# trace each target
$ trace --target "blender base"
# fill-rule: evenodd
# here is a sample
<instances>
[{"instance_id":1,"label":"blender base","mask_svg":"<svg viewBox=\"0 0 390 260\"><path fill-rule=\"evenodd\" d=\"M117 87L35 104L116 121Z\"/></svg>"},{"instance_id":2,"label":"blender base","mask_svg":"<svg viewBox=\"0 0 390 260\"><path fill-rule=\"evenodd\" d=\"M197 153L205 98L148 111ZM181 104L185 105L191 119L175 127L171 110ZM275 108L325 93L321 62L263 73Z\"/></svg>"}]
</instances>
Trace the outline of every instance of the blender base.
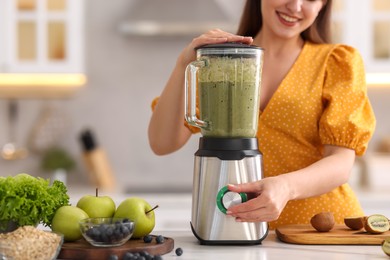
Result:
<instances>
[{"instance_id":1,"label":"blender base","mask_svg":"<svg viewBox=\"0 0 390 260\"><path fill-rule=\"evenodd\" d=\"M263 237L257 240L205 240L199 237L194 228L191 222L190 223L192 232L194 235L198 240L201 245L257 245L261 244L263 240L267 237L268 233L268 229L267 228L265 235L264 233Z\"/></svg>"},{"instance_id":2,"label":"blender base","mask_svg":"<svg viewBox=\"0 0 390 260\"><path fill-rule=\"evenodd\" d=\"M245 202L249 199L246 193L238 193L229 191L227 184L237 184L257 181L262 179L262 155L258 148L258 143L257 138L203 138L200 139L199 148L195 154L193 179L192 204L191 229L196 238L204 245L241 245L260 244L263 238L265 238L268 232L268 223L264 222L244 222L242 223L236 222L234 218L226 215L228 208Z\"/></svg>"}]
</instances>

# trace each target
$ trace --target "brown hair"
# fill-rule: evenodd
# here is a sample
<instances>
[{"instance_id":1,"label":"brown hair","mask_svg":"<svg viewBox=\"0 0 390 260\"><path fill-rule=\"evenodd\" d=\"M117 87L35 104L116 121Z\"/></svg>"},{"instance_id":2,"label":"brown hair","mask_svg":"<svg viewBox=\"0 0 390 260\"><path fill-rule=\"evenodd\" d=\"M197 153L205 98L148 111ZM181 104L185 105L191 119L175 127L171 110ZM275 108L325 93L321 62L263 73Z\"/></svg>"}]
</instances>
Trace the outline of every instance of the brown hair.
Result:
<instances>
[{"instance_id":1,"label":"brown hair","mask_svg":"<svg viewBox=\"0 0 390 260\"><path fill-rule=\"evenodd\" d=\"M331 41L330 29L331 11L332 0L327 0L327 2L319 13L313 24L307 29L301 33L301 37L305 40L315 43L330 43ZM243 10L239 26L237 33L239 35L255 37L261 29L262 25L262 19L261 0L247 0Z\"/></svg>"}]
</instances>

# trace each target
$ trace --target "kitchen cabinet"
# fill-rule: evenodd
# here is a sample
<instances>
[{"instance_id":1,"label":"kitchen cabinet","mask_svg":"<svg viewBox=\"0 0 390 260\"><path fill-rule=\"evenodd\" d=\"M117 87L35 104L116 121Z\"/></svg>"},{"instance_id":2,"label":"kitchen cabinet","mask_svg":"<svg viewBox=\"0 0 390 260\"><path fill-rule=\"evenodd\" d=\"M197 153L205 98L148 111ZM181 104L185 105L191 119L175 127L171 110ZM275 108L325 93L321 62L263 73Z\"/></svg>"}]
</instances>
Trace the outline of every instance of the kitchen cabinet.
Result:
<instances>
[{"instance_id":1,"label":"kitchen cabinet","mask_svg":"<svg viewBox=\"0 0 390 260\"><path fill-rule=\"evenodd\" d=\"M357 48L361 53L365 62L367 72L389 72L390 68L390 0L336 0L334 3L333 22L334 42L339 42L348 44Z\"/></svg>"},{"instance_id":2,"label":"kitchen cabinet","mask_svg":"<svg viewBox=\"0 0 390 260\"><path fill-rule=\"evenodd\" d=\"M82 5L83 1L77 0L6 0L0 2L0 8L2 11L1 34L3 39L0 43L2 53L0 70L4 73L46 73L50 72L69 73L77 73L83 71L83 43L82 22L83 18L82 9Z\"/></svg>"},{"instance_id":3,"label":"kitchen cabinet","mask_svg":"<svg viewBox=\"0 0 390 260\"><path fill-rule=\"evenodd\" d=\"M2 18L0 22L0 95L14 86L22 86L33 85L40 87L50 85L54 86L58 85L71 87L83 85L85 81L84 71L83 8L83 0L5 0L0 2L0 14Z\"/></svg>"}]
</instances>

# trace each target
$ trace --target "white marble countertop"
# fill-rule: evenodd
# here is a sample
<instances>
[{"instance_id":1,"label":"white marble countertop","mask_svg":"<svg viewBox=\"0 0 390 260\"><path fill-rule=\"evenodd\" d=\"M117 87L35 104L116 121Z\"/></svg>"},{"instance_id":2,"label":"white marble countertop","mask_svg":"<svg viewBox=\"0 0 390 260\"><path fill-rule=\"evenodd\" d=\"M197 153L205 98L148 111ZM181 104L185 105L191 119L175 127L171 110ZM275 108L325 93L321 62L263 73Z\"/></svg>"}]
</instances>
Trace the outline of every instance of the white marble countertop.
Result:
<instances>
[{"instance_id":1,"label":"white marble countertop","mask_svg":"<svg viewBox=\"0 0 390 260\"><path fill-rule=\"evenodd\" d=\"M188 230L190 227L191 214L192 196L190 193L135 193L107 192L101 191L99 195L107 195L112 197L117 205L126 198L137 196L143 198L151 204L152 206L159 205L159 208L155 211L156 217L156 223L155 230L166 230L175 231ZM381 214L390 217L390 208L387 206L390 205L390 190L375 191L359 190L356 193L364 210L366 215L377 214ZM84 195L88 194L93 195L93 189L88 190L84 187L72 187L69 189L70 201L72 205L76 205L78 200Z\"/></svg>"},{"instance_id":2,"label":"white marble countertop","mask_svg":"<svg viewBox=\"0 0 390 260\"><path fill-rule=\"evenodd\" d=\"M174 249L169 253L162 256L164 260L174 259L179 260L221 259L226 260L280 260L292 259L307 260L348 260L389 259L382 250L380 245L305 245L289 244L279 241L272 230L263 241L261 245L239 246L216 246L200 245L189 229L188 231L162 231L157 233L174 239ZM179 247L183 249L183 253L180 257L175 255L175 249Z\"/></svg>"},{"instance_id":3,"label":"white marble countertop","mask_svg":"<svg viewBox=\"0 0 390 260\"><path fill-rule=\"evenodd\" d=\"M261 245L249 246L212 246L200 245L190 230L191 208L191 193L186 193L138 194L108 193L102 192L101 195L110 195L118 205L125 198L136 196L143 198L153 205L159 204L159 208L156 211L156 226L152 233L154 235L163 235L174 239L174 250L163 256L164 260L174 259L178 260L222 259L226 260L233 259L247 260L245 259L255 260L264 259L268 260L289 259L310 260L314 259L319 260L347 260L390 259L383 252L380 245L355 246L353 245L301 245L289 244L279 241L272 230ZM358 195L362 200L362 204L366 206L374 204L380 204L381 206L388 205L390 196L388 192L383 193L359 192ZM72 188L69 191L70 197L70 201L74 206L82 195L86 195L85 189ZM176 247L181 247L184 252L182 256L176 256L175 251ZM377 211L376 206L371 211Z\"/></svg>"}]
</instances>

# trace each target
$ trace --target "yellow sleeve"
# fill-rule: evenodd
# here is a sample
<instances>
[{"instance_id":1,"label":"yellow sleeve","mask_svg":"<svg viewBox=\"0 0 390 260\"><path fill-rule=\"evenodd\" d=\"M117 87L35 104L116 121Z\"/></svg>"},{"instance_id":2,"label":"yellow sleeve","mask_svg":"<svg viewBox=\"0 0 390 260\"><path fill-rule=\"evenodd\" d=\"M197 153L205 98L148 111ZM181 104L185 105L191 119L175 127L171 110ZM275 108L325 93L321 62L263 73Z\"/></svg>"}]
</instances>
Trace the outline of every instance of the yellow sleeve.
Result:
<instances>
[{"instance_id":1,"label":"yellow sleeve","mask_svg":"<svg viewBox=\"0 0 390 260\"><path fill-rule=\"evenodd\" d=\"M195 134L195 133L199 133L200 131L200 129L196 127L189 125L186 120L183 120L184 124L191 132ZM156 97L156 99L155 97L151 104L152 111L154 111L155 108L158 102L159 98L160 97ZM198 110L197 108L197 112L198 114Z\"/></svg>"},{"instance_id":2,"label":"yellow sleeve","mask_svg":"<svg viewBox=\"0 0 390 260\"><path fill-rule=\"evenodd\" d=\"M368 143L372 136L375 128L376 120L370 103L367 94L364 65L361 57L357 50L351 47L343 45L337 45L329 55L325 69L326 71L323 93L324 111L319 124L319 132L322 143L325 144L336 145L354 149L357 155L362 155L366 151Z\"/></svg>"}]
</instances>

